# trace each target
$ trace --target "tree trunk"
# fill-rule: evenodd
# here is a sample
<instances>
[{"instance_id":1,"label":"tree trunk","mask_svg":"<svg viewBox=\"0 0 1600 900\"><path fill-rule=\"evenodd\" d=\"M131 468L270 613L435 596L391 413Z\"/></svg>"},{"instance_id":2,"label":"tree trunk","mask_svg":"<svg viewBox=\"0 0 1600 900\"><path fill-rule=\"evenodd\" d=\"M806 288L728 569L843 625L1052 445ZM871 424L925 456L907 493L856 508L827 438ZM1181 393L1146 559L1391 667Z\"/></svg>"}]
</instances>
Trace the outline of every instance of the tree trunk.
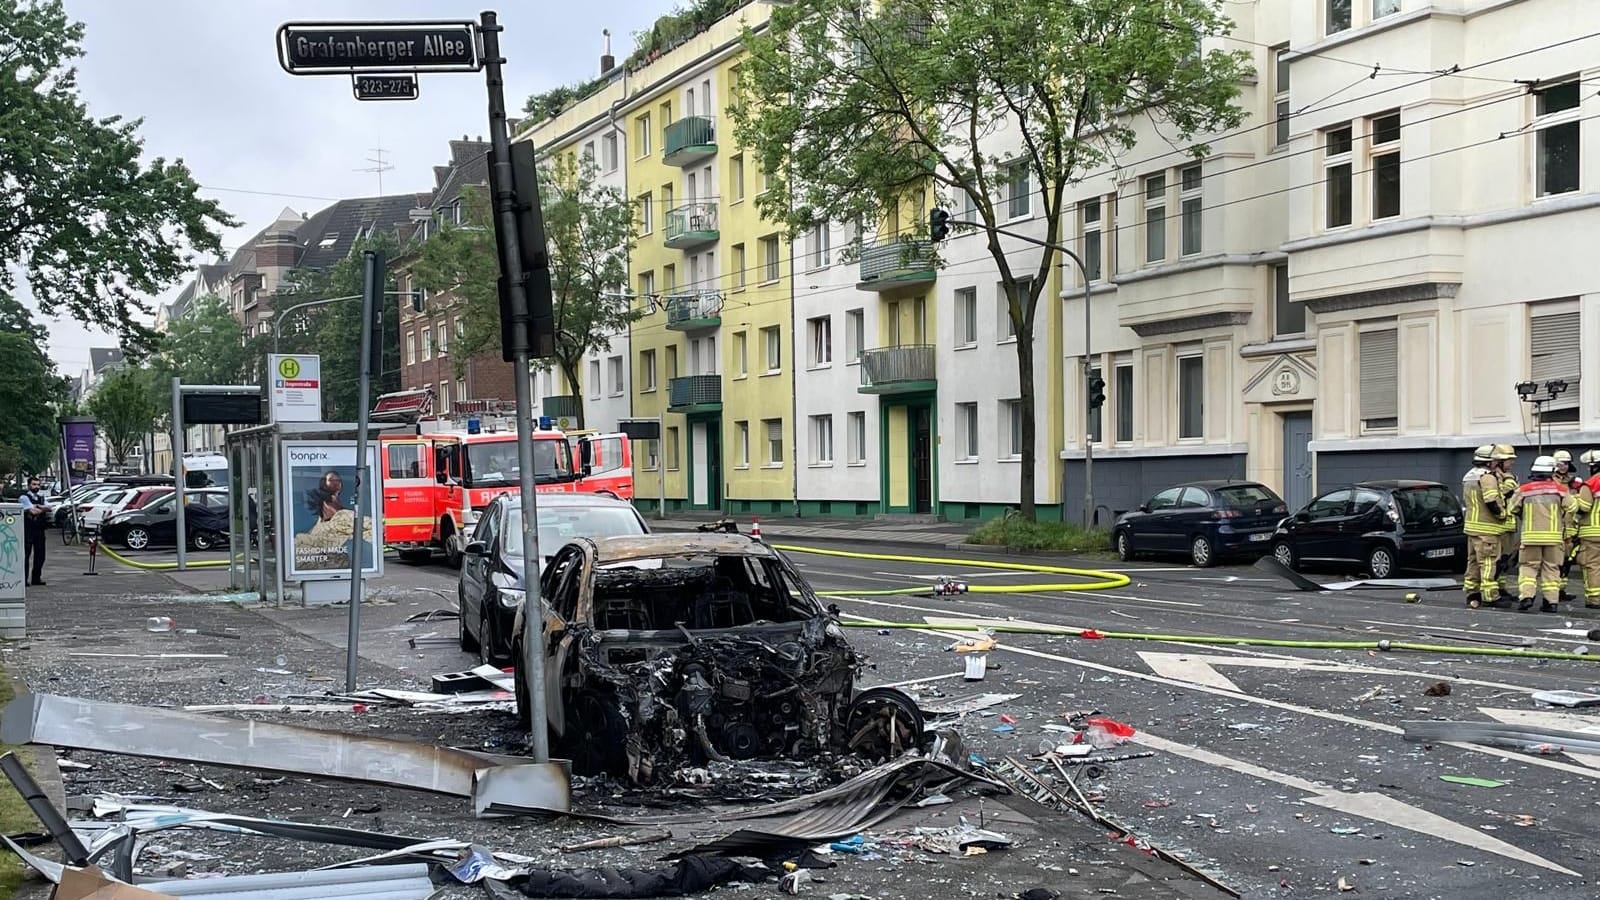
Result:
<instances>
[{"instance_id":1,"label":"tree trunk","mask_svg":"<svg viewBox=\"0 0 1600 900\"><path fill-rule=\"evenodd\" d=\"M1022 517L1030 521L1035 519L1036 442L1034 359L1034 346L1032 328L1019 328L1016 343L1020 392L1021 436L1022 442L1020 468L1020 510Z\"/></svg>"},{"instance_id":2,"label":"tree trunk","mask_svg":"<svg viewBox=\"0 0 1600 900\"><path fill-rule=\"evenodd\" d=\"M578 375L580 359L576 360L568 359L559 359L558 364L572 390L577 428L581 431L585 426L585 411L583 386L579 380Z\"/></svg>"}]
</instances>

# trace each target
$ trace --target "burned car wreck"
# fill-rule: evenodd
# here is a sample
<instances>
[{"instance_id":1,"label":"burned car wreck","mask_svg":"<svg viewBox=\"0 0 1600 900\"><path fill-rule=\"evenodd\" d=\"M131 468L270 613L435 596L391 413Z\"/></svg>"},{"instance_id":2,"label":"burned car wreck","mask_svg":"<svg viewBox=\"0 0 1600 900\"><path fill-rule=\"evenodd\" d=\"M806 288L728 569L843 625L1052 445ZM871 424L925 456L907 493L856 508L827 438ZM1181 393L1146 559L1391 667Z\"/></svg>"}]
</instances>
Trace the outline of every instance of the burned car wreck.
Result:
<instances>
[{"instance_id":1,"label":"burned car wreck","mask_svg":"<svg viewBox=\"0 0 1600 900\"><path fill-rule=\"evenodd\" d=\"M878 762L921 746L925 734L922 715L908 695L892 689L855 690L865 662L852 648L836 618L782 555L757 539L737 534L671 534L580 539L560 549L544 572L546 707L554 745L571 759L578 774L608 773L642 785L660 784L684 768L734 760L810 760L847 754ZM518 707L526 715L526 685L518 678ZM516 659L526 660L519 643Z\"/></svg>"}]
</instances>

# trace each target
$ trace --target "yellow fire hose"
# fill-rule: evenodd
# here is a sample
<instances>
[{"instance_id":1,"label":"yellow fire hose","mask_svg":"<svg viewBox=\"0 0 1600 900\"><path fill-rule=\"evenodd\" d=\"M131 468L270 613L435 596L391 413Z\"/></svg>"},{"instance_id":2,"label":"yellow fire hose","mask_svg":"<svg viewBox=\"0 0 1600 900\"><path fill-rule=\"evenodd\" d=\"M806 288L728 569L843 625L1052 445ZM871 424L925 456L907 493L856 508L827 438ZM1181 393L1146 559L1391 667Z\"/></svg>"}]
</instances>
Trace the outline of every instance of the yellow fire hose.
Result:
<instances>
[{"instance_id":1,"label":"yellow fire hose","mask_svg":"<svg viewBox=\"0 0 1600 900\"><path fill-rule=\"evenodd\" d=\"M1109 590L1125 587L1132 582L1129 576L1115 572L1040 564L882 554L778 544L772 544L772 548L788 553L798 553L845 558L951 566L968 569L975 568L993 569L1038 574L1074 576L1085 580L1048 584L1010 585L968 585L963 593L1030 593ZM905 588L816 592L820 596L885 596L929 593L928 585Z\"/></svg>"},{"instance_id":2,"label":"yellow fire hose","mask_svg":"<svg viewBox=\"0 0 1600 900\"><path fill-rule=\"evenodd\" d=\"M165 562L155 563L134 561L115 552L102 542L98 544L98 549L117 562L137 569L148 570L169 570L177 568L177 562ZM187 567L192 568L228 566L231 560L201 560L186 563Z\"/></svg>"}]
</instances>

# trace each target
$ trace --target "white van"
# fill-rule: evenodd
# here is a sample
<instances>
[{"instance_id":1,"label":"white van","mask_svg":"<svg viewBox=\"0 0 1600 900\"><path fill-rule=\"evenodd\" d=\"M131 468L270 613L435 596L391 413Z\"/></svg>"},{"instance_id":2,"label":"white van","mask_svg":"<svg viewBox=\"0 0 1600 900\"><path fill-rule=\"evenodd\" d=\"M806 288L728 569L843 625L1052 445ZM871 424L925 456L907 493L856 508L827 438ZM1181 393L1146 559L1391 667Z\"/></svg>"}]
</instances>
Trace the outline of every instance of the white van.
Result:
<instances>
[{"instance_id":1,"label":"white van","mask_svg":"<svg viewBox=\"0 0 1600 900\"><path fill-rule=\"evenodd\" d=\"M219 453L187 453L181 458L186 489L221 488L225 489L229 487L228 465L226 457Z\"/></svg>"}]
</instances>

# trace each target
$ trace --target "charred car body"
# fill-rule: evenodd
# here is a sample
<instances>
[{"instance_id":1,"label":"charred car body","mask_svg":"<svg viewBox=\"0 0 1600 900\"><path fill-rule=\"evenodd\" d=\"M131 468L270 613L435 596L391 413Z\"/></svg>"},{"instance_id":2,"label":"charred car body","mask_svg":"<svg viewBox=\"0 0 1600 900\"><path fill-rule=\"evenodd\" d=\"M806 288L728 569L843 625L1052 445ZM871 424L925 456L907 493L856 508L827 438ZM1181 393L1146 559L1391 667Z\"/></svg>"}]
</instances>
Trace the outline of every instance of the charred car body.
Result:
<instances>
[{"instance_id":1,"label":"charred car body","mask_svg":"<svg viewBox=\"0 0 1600 900\"><path fill-rule=\"evenodd\" d=\"M854 686L865 662L851 647L837 621L788 561L762 541L738 534L679 534L578 539L558 551L540 579L546 604L544 648L547 718L555 740L581 774L608 773L651 785L684 767L732 759L807 759L835 752L882 758L920 746L924 721L912 700L901 692L879 688L857 694ZM527 686L517 678L518 710L527 719ZM517 661L529 665L519 637L525 633L519 618Z\"/></svg>"}]
</instances>

